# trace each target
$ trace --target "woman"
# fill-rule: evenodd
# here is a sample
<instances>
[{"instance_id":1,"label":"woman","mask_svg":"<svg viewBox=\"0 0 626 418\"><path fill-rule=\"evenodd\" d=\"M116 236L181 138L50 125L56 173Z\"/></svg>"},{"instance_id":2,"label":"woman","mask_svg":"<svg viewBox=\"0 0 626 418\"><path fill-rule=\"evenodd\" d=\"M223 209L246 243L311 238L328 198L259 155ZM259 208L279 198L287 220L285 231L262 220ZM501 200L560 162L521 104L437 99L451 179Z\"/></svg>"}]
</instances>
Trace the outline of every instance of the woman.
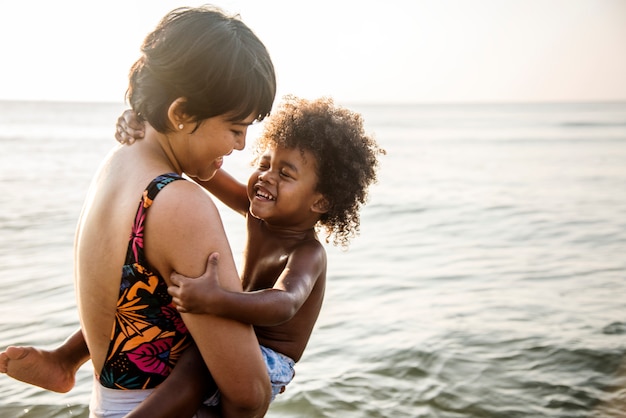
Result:
<instances>
[{"instance_id":1,"label":"woman","mask_svg":"<svg viewBox=\"0 0 626 418\"><path fill-rule=\"evenodd\" d=\"M91 416L124 416L166 378L183 351L194 341L220 390L223 416L262 416L268 407L270 390L267 373L251 326L214 316L177 313L167 292L170 274L175 271L188 276L200 276L211 253L221 254L217 272L224 287L241 292L241 285L217 209L207 194L197 185L180 177L182 173L204 180L210 179L221 164L224 156L244 148L247 126L269 114L275 94L275 77L272 62L263 44L242 22L210 7L177 9L169 13L145 39L141 57L131 68L127 97L133 109L149 123L143 140L131 147L119 146L107 156L92 182L79 222L75 244L75 281L81 325L96 373L91 406Z\"/></svg>"}]
</instances>

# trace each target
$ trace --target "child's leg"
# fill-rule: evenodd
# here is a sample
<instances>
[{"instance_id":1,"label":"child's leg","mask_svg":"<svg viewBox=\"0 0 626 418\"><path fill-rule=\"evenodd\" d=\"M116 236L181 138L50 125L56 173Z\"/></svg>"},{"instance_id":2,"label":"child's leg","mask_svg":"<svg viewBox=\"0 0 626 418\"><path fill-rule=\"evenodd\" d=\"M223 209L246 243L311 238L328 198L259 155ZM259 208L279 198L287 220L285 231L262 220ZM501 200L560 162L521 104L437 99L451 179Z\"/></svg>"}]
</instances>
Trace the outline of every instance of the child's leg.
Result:
<instances>
[{"instance_id":1,"label":"child's leg","mask_svg":"<svg viewBox=\"0 0 626 418\"><path fill-rule=\"evenodd\" d=\"M217 390L216 386L196 346L192 346L186 349L167 379L152 392L141 404L125 417L126 418L192 417L201 406L203 401ZM209 417L214 415L201 415Z\"/></svg>"},{"instance_id":2,"label":"child's leg","mask_svg":"<svg viewBox=\"0 0 626 418\"><path fill-rule=\"evenodd\" d=\"M44 350L33 347L9 346L4 352L0 353L0 372L5 373L15 379L53 391L64 393L74 388L76 371L89 359L89 352L80 329L73 334L60 346L52 350Z\"/></svg>"}]
</instances>

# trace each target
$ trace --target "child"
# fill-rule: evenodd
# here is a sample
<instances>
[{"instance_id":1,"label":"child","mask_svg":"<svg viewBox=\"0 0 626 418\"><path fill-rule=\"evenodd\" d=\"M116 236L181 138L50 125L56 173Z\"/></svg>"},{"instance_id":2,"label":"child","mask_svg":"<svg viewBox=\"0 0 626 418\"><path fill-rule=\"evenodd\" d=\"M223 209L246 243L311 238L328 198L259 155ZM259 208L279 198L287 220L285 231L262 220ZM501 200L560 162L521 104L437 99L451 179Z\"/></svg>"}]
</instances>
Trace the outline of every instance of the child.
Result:
<instances>
[{"instance_id":1,"label":"child","mask_svg":"<svg viewBox=\"0 0 626 418\"><path fill-rule=\"evenodd\" d=\"M273 396L281 392L294 376L293 366L302 356L321 308L326 280L326 256L324 248L318 240L316 230L323 228L336 245L346 247L359 230L359 208L366 202L368 186L376 181L377 155L384 152L373 139L365 135L360 115L334 105L331 99L306 100L288 96L276 113L270 115L256 149L256 168L245 186L220 169L211 180L199 183L230 207L246 217L247 235L241 277L244 293L230 292L221 288L217 277L209 268L205 274L195 279L173 274L171 279L174 284L169 290L179 311L223 316L253 325L270 374ZM18 379L54 390L27 376L20 375L20 366L11 373L12 363L27 360L29 350L44 361L58 361L46 351L45 356L31 348L15 349L14 354L3 353L0 369ZM80 337L72 336L69 341L75 348L56 348L75 362L66 371L74 373L87 352L80 354ZM166 385L191 384L179 366L154 393ZM168 398L168 407L176 410L172 403L197 402L201 399ZM145 404L158 397L151 395Z\"/></svg>"}]
</instances>

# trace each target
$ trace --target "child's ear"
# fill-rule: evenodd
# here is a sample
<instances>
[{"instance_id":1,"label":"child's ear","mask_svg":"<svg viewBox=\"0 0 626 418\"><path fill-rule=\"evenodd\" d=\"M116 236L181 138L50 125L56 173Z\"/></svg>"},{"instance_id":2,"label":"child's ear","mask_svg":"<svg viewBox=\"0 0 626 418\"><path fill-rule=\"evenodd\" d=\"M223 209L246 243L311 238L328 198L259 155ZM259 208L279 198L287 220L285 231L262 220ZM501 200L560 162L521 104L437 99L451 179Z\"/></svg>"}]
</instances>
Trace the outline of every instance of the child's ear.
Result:
<instances>
[{"instance_id":1,"label":"child's ear","mask_svg":"<svg viewBox=\"0 0 626 418\"><path fill-rule=\"evenodd\" d=\"M311 207L311 210L318 213L322 214L328 212L330 205L327 199L323 196L321 196L315 201Z\"/></svg>"}]
</instances>

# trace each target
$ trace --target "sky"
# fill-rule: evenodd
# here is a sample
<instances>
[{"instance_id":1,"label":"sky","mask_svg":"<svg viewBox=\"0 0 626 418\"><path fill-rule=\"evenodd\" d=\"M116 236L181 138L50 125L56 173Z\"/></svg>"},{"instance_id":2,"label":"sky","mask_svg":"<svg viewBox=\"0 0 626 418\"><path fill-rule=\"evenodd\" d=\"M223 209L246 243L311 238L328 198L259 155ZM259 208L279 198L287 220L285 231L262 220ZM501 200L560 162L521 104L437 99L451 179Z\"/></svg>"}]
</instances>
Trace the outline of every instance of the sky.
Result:
<instances>
[{"instance_id":1,"label":"sky","mask_svg":"<svg viewBox=\"0 0 626 418\"><path fill-rule=\"evenodd\" d=\"M556 102L585 101L626 101L626 0L317 0L313 2L286 0L213 0L214 4L231 13L238 13L266 45L273 59L278 78L278 97L288 93L310 98L329 95L344 103ZM110 0L97 2L84 0L0 0L1 23L0 28L0 100L51 100L123 102L129 68L138 57L140 44L162 16L175 7L200 5L208 1L160 0Z\"/></svg>"}]
</instances>

